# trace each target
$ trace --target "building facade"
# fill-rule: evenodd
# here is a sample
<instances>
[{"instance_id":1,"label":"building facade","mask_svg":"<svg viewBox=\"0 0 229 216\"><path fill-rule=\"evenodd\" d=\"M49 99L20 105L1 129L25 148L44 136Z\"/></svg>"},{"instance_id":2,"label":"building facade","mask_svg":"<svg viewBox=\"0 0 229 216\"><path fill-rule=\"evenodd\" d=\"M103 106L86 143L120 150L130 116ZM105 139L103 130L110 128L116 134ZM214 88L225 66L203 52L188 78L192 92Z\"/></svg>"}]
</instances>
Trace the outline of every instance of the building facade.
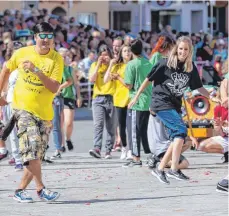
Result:
<instances>
[{"instance_id":1,"label":"building facade","mask_svg":"<svg viewBox=\"0 0 229 216\"><path fill-rule=\"evenodd\" d=\"M124 29L129 29L131 32L136 33L142 30L152 31L156 31L160 29L166 25L171 25L173 29L176 29L177 31L198 32L202 30L206 32L208 29L208 5L203 1L197 1L199 2L191 1L146 1L143 0L139 1L114 1L110 2L110 28L117 30Z\"/></svg>"},{"instance_id":2,"label":"building facade","mask_svg":"<svg viewBox=\"0 0 229 216\"><path fill-rule=\"evenodd\" d=\"M72 0L63 1L59 0L55 1L45 0L36 0L32 1L1 1L1 12L7 9L16 10L22 10L41 9L46 8L50 14L62 15L66 15L70 17L75 17L78 22L82 22L87 24L98 25L104 28L109 28L109 1L94 1Z\"/></svg>"}]
</instances>

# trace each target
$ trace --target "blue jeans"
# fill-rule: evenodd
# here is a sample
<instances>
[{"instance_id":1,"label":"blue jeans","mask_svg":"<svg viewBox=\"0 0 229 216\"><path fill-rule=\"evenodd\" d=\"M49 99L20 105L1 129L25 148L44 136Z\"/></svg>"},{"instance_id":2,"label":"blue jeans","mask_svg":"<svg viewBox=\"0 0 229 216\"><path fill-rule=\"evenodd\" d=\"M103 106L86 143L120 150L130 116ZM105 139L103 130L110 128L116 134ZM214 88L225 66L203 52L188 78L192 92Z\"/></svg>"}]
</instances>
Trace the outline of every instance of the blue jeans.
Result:
<instances>
[{"instance_id":1,"label":"blue jeans","mask_svg":"<svg viewBox=\"0 0 229 216\"><path fill-rule=\"evenodd\" d=\"M56 98L55 96L53 108L54 110L53 128L53 139L55 146L56 150L60 150L61 149L62 141L61 124L61 114L63 110L64 107L63 98L58 96Z\"/></svg>"},{"instance_id":2,"label":"blue jeans","mask_svg":"<svg viewBox=\"0 0 229 216\"><path fill-rule=\"evenodd\" d=\"M15 160L15 163L18 164L22 164L21 154L19 152L19 141L17 135L17 130L15 126L9 136L11 147L12 152L12 156ZM11 103L9 103L9 104L3 107L4 113L4 117L3 119L5 124L7 124L10 120L13 114L13 111L11 107Z\"/></svg>"},{"instance_id":3,"label":"blue jeans","mask_svg":"<svg viewBox=\"0 0 229 216\"><path fill-rule=\"evenodd\" d=\"M182 118L175 109L169 109L171 110L166 110L158 111L156 114L157 116L162 122L166 128L168 133L169 137L170 140L174 140L174 138L180 138L185 140L185 139L187 135L187 128Z\"/></svg>"}]
</instances>

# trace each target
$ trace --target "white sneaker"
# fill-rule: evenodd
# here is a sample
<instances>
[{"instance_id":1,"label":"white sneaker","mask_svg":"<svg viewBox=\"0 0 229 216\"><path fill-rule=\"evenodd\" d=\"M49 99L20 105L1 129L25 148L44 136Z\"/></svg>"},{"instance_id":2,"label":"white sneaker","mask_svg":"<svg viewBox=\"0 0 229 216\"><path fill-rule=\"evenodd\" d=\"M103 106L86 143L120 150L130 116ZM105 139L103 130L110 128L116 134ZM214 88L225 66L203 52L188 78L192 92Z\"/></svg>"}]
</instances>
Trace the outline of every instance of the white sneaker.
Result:
<instances>
[{"instance_id":1,"label":"white sneaker","mask_svg":"<svg viewBox=\"0 0 229 216\"><path fill-rule=\"evenodd\" d=\"M133 159L131 150L130 149L127 153L126 161L127 160L132 160Z\"/></svg>"},{"instance_id":2,"label":"white sneaker","mask_svg":"<svg viewBox=\"0 0 229 216\"><path fill-rule=\"evenodd\" d=\"M112 159L112 157L110 153L106 153L105 155L105 159Z\"/></svg>"},{"instance_id":3,"label":"white sneaker","mask_svg":"<svg viewBox=\"0 0 229 216\"><path fill-rule=\"evenodd\" d=\"M126 159L127 155L127 151L125 147L123 147L122 150L120 158L122 160Z\"/></svg>"},{"instance_id":4,"label":"white sneaker","mask_svg":"<svg viewBox=\"0 0 229 216\"><path fill-rule=\"evenodd\" d=\"M59 151L55 151L54 155L50 158L52 159L50 160L61 159L61 155Z\"/></svg>"}]
</instances>

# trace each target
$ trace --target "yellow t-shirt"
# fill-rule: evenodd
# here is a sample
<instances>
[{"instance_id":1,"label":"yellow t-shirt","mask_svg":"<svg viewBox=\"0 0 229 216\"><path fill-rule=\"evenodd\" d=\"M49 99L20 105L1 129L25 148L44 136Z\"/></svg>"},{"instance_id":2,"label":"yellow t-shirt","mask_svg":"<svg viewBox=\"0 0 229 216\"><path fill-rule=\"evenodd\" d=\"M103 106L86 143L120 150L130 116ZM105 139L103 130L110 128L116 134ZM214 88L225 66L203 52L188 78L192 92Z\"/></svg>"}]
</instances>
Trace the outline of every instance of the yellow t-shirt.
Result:
<instances>
[{"instance_id":1,"label":"yellow t-shirt","mask_svg":"<svg viewBox=\"0 0 229 216\"><path fill-rule=\"evenodd\" d=\"M123 108L127 106L129 102L129 89L124 86L119 80L115 80L115 92L113 96L114 106L118 107L122 107ZM126 68L126 64L122 63L121 64L117 64L112 67L111 73L118 73L121 78L124 79L125 70Z\"/></svg>"},{"instance_id":2,"label":"yellow t-shirt","mask_svg":"<svg viewBox=\"0 0 229 216\"><path fill-rule=\"evenodd\" d=\"M108 68L108 65L101 64L101 65L98 70L97 78L94 84L93 91L93 98L94 98L99 95L113 95L115 90L115 86L114 81L110 81L106 83L104 83L104 77L106 72ZM89 75L90 76L94 73L96 66L97 62L94 62L91 66L90 68Z\"/></svg>"},{"instance_id":3,"label":"yellow t-shirt","mask_svg":"<svg viewBox=\"0 0 229 216\"><path fill-rule=\"evenodd\" d=\"M15 85L12 106L13 108L27 111L31 113L42 120L52 120L54 115L52 103L54 98L54 94L45 87L40 79L36 75L31 72L25 72L22 66L22 62L26 60L30 61L44 73L48 77L61 83L64 66L63 58L60 55L60 54L53 50L50 50L48 54L44 55L39 55L35 50L35 46L29 46L20 49L15 52L11 58L6 64L6 66L11 72L18 68L18 77L17 81Z\"/></svg>"}]
</instances>

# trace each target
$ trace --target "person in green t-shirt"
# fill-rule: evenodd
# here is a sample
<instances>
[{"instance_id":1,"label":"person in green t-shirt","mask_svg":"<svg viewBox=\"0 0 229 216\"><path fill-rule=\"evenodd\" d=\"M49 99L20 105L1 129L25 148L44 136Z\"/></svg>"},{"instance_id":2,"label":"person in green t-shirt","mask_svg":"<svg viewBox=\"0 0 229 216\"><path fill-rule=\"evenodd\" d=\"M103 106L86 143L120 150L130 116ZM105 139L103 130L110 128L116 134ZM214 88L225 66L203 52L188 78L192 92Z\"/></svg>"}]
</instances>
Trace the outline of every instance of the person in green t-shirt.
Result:
<instances>
[{"instance_id":1,"label":"person in green t-shirt","mask_svg":"<svg viewBox=\"0 0 229 216\"><path fill-rule=\"evenodd\" d=\"M63 76L62 79L62 83L59 88L54 101L54 109L55 113L53 126L54 125L53 131L54 135L54 140L56 147L56 151L52 158L52 159L61 158L60 151L65 151L64 142L65 142L64 137L64 131L66 132L66 140L67 146L69 151L74 149L71 139L73 129L74 113L77 102L78 107L82 106L81 105L81 101L80 90L78 83L76 85L73 68L69 66L68 50L64 48L60 48L58 51L64 59L65 63ZM77 101L76 100L75 92L74 91L76 87ZM66 126L65 131L64 128L64 123ZM61 143L61 148L60 146Z\"/></svg>"},{"instance_id":2,"label":"person in green t-shirt","mask_svg":"<svg viewBox=\"0 0 229 216\"><path fill-rule=\"evenodd\" d=\"M147 131L149 116L149 110L151 99L152 90L152 86L148 86L143 93L136 104L128 110L127 124L128 136L129 142L132 143L132 150L133 160L129 162L124 165L126 167L138 166L142 166L142 163L140 159L140 146L141 141L145 152L147 154L151 153L150 150L147 137ZM133 40L131 43L131 51L133 54L133 60L129 62L126 67L125 75L124 79L125 83L129 89L129 96L131 100L134 97L142 83L152 69L152 64L146 59L141 56L142 50L142 42L139 40Z\"/></svg>"}]
</instances>

